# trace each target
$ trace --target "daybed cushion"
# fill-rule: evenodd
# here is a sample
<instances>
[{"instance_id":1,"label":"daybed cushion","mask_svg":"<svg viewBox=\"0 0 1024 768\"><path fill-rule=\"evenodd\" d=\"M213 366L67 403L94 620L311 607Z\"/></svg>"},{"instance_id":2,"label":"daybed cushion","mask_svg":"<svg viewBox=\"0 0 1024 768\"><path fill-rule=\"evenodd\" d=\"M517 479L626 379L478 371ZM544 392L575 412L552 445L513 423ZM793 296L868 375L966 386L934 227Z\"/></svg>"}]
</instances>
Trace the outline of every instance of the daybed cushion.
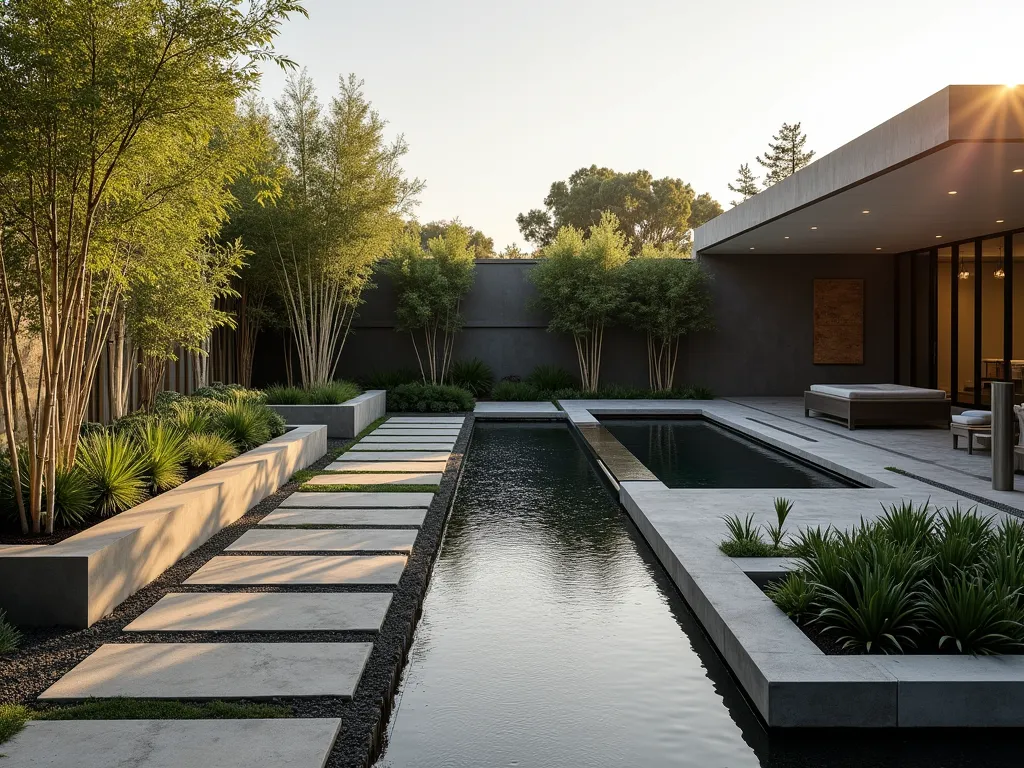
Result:
<instances>
[{"instance_id":1,"label":"daybed cushion","mask_svg":"<svg viewBox=\"0 0 1024 768\"><path fill-rule=\"evenodd\" d=\"M817 384L810 386L810 391L826 395L853 400L919 400L946 399L946 393L942 390L913 387L904 385L888 384L830 385Z\"/></svg>"},{"instance_id":2,"label":"daybed cushion","mask_svg":"<svg viewBox=\"0 0 1024 768\"><path fill-rule=\"evenodd\" d=\"M953 423L971 426L986 426L991 425L991 413L986 411L965 411L958 415L950 416Z\"/></svg>"}]
</instances>

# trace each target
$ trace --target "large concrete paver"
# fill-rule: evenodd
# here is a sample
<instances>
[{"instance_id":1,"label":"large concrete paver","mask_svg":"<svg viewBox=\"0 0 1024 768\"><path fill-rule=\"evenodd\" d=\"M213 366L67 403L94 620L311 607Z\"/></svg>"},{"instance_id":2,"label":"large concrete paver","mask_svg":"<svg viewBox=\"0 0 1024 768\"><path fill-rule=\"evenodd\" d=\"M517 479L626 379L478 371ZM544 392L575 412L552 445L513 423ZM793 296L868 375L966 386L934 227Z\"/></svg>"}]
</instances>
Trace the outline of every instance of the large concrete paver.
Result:
<instances>
[{"instance_id":1,"label":"large concrete paver","mask_svg":"<svg viewBox=\"0 0 1024 768\"><path fill-rule=\"evenodd\" d=\"M278 508L320 508L324 507L337 508L356 508L377 507L392 508L415 507L429 507L434 497L433 493L409 492L299 492L285 498Z\"/></svg>"},{"instance_id":2,"label":"large concrete paver","mask_svg":"<svg viewBox=\"0 0 1024 768\"><path fill-rule=\"evenodd\" d=\"M481 402L476 404L474 411L475 416L479 419L494 418L520 418L541 417L545 418L565 416L551 401L525 401L523 402Z\"/></svg>"},{"instance_id":3,"label":"large concrete paver","mask_svg":"<svg viewBox=\"0 0 1024 768\"><path fill-rule=\"evenodd\" d=\"M415 529L346 529L324 530L286 529L255 529L248 530L237 540L227 547L225 551L274 551L283 552L344 551L379 551L383 552L400 551L411 552L417 533Z\"/></svg>"},{"instance_id":4,"label":"large concrete paver","mask_svg":"<svg viewBox=\"0 0 1024 768\"><path fill-rule=\"evenodd\" d=\"M405 435L383 434L371 434L362 438L358 444L366 444L379 443L383 444L392 443L421 443L444 442L454 442L456 435Z\"/></svg>"},{"instance_id":5,"label":"large concrete paver","mask_svg":"<svg viewBox=\"0 0 1024 768\"><path fill-rule=\"evenodd\" d=\"M290 768L323 768L340 727L340 718L283 718L275 719L36 721L28 723L24 731L3 746L0 764L14 768L206 768L257 768L261 766L286 766Z\"/></svg>"},{"instance_id":6,"label":"large concrete paver","mask_svg":"<svg viewBox=\"0 0 1024 768\"><path fill-rule=\"evenodd\" d=\"M447 460L424 461L374 460L363 461L351 460L346 462L338 461L332 463L325 468L331 471L350 472L445 472Z\"/></svg>"},{"instance_id":7,"label":"large concrete paver","mask_svg":"<svg viewBox=\"0 0 1024 768\"><path fill-rule=\"evenodd\" d=\"M427 508L322 508L318 509L278 509L261 520L260 525L297 526L362 526L366 527L387 526L421 526L427 513Z\"/></svg>"},{"instance_id":8,"label":"large concrete paver","mask_svg":"<svg viewBox=\"0 0 1024 768\"><path fill-rule=\"evenodd\" d=\"M186 580L184 584L230 585L334 585L357 584L391 585L399 583L407 558L401 555L328 555L324 556L310 555L280 556L264 555L242 556L216 556Z\"/></svg>"},{"instance_id":9,"label":"large concrete paver","mask_svg":"<svg viewBox=\"0 0 1024 768\"><path fill-rule=\"evenodd\" d=\"M374 451L397 451L406 452L410 451L433 452L445 452L450 454L454 447L454 440L427 442L411 442L407 440L403 442L368 442L364 440L350 447L349 452Z\"/></svg>"},{"instance_id":10,"label":"large concrete paver","mask_svg":"<svg viewBox=\"0 0 1024 768\"><path fill-rule=\"evenodd\" d=\"M442 473L415 472L407 473L370 473L339 475L335 474L327 474L317 475L307 481L306 485L437 485L441 483Z\"/></svg>"},{"instance_id":11,"label":"large concrete paver","mask_svg":"<svg viewBox=\"0 0 1024 768\"><path fill-rule=\"evenodd\" d=\"M464 423L464 417L460 416L447 416L426 415L422 416L395 416L388 419L384 424L392 425L403 424L451 424L460 425Z\"/></svg>"},{"instance_id":12,"label":"large concrete paver","mask_svg":"<svg viewBox=\"0 0 1024 768\"><path fill-rule=\"evenodd\" d=\"M379 631L392 598L391 593L172 593L165 596L124 629L129 632L164 631L268 631Z\"/></svg>"},{"instance_id":13,"label":"large concrete paver","mask_svg":"<svg viewBox=\"0 0 1024 768\"><path fill-rule=\"evenodd\" d=\"M132 697L162 699L264 699L276 697L352 696L372 648L372 643L336 643L171 643L105 644L40 695L40 700L74 700L88 698Z\"/></svg>"},{"instance_id":14,"label":"large concrete paver","mask_svg":"<svg viewBox=\"0 0 1024 768\"><path fill-rule=\"evenodd\" d=\"M345 453L339 456L336 461L329 465L328 469L345 469L336 465L347 462L382 461L436 462L440 461L447 462L451 454L451 450L424 450L419 449L406 451L361 451L353 453Z\"/></svg>"},{"instance_id":15,"label":"large concrete paver","mask_svg":"<svg viewBox=\"0 0 1024 768\"><path fill-rule=\"evenodd\" d=\"M397 424L391 427L386 424L379 427L369 434L382 435L430 435L434 434L457 437L463 428L453 424L451 427L444 424Z\"/></svg>"}]
</instances>

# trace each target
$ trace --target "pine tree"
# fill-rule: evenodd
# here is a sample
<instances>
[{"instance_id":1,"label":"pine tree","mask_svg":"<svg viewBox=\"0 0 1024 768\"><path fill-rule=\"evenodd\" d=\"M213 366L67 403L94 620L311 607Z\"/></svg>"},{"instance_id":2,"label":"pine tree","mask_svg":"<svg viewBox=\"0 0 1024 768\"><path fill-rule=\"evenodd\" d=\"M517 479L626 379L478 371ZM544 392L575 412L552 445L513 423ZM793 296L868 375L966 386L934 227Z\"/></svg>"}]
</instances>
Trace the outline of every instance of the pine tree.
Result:
<instances>
[{"instance_id":1,"label":"pine tree","mask_svg":"<svg viewBox=\"0 0 1024 768\"><path fill-rule=\"evenodd\" d=\"M791 175L808 164L815 155L814 151L804 152L803 148L807 139L806 134L801 133L801 123L792 124L784 123L769 145L769 149L763 157L759 156L755 160L766 169L765 186L770 186Z\"/></svg>"},{"instance_id":2,"label":"pine tree","mask_svg":"<svg viewBox=\"0 0 1024 768\"><path fill-rule=\"evenodd\" d=\"M742 202L757 194L760 190L757 183L757 177L754 176L748 164L744 163L739 167L738 176L735 184L728 184L728 189L733 192L742 196L740 201L732 201L730 205L737 206Z\"/></svg>"}]
</instances>

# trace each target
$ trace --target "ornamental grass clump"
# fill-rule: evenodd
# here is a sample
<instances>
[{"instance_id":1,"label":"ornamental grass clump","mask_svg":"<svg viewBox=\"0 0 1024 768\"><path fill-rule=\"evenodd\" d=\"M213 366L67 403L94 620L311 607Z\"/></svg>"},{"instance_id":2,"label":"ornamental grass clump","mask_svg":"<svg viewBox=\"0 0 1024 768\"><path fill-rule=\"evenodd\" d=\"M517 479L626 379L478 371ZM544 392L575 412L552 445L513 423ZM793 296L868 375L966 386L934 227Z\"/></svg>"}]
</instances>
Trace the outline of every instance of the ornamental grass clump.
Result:
<instances>
[{"instance_id":1,"label":"ornamental grass clump","mask_svg":"<svg viewBox=\"0 0 1024 768\"><path fill-rule=\"evenodd\" d=\"M489 365L477 358L471 358L466 360L455 361L451 365L449 371L449 382L470 392L474 397L479 398L489 395L494 384L494 374Z\"/></svg>"},{"instance_id":2,"label":"ornamental grass clump","mask_svg":"<svg viewBox=\"0 0 1024 768\"><path fill-rule=\"evenodd\" d=\"M155 494L169 490L181 484L186 478L185 466L188 456L186 445L187 436L172 425L158 422L148 424L139 430L136 438L141 450L141 455L150 493Z\"/></svg>"},{"instance_id":3,"label":"ornamental grass clump","mask_svg":"<svg viewBox=\"0 0 1024 768\"><path fill-rule=\"evenodd\" d=\"M907 501L884 507L882 516L845 531L815 528L804 529L793 536L788 550L798 559L795 571L766 590L771 600L810 632L834 639L845 651L868 653L940 653L987 654L1020 652L1024 646L1024 523L1008 517L996 525L991 517L957 506L933 509L928 501L920 505ZM757 541L761 535L751 515L743 520L735 516L726 521L732 541ZM775 539L778 526L769 526L770 538Z\"/></svg>"},{"instance_id":4,"label":"ornamental grass clump","mask_svg":"<svg viewBox=\"0 0 1024 768\"><path fill-rule=\"evenodd\" d=\"M211 469L237 456L239 451L232 442L219 434L205 434L201 433L191 435L187 438L186 448L189 464L199 469Z\"/></svg>"},{"instance_id":5,"label":"ornamental grass clump","mask_svg":"<svg viewBox=\"0 0 1024 768\"><path fill-rule=\"evenodd\" d=\"M102 517L117 514L138 504L146 498L146 465L137 444L126 433L106 432L90 435L82 440L79 447L77 464L95 494L97 510Z\"/></svg>"}]
</instances>

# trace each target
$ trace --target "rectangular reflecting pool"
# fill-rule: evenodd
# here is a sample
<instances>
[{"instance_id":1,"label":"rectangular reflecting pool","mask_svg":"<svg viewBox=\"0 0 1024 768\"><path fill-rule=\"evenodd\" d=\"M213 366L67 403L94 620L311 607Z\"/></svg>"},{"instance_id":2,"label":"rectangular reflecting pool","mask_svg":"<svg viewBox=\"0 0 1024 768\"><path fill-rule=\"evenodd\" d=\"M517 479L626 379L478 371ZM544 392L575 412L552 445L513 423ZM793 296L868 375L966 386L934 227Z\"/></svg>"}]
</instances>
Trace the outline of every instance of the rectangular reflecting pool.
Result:
<instances>
[{"instance_id":1,"label":"rectangular reflecting pool","mask_svg":"<svg viewBox=\"0 0 1024 768\"><path fill-rule=\"evenodd\" d=\"M559 424L477 423L451 514L387 730L379 768L589 768L683 766L698 768L968 768L1019 765L1019 734L880 734L816 732L777 736L766 732L675 587L567 427Z\"/></svg>"},{"instance_id":2,"label":"rectangular reflecting pool","mask_svg":"<svg viewBox=\"0 0 1024 768\"><path fill-rule=\"evenodd\" d=\"M839 477L814 468L777 451L744 438L728 430L701 419L620 419L602 418L600 423L669 488L834 488L855 486Z\"/></svg>"}]
</instances>

